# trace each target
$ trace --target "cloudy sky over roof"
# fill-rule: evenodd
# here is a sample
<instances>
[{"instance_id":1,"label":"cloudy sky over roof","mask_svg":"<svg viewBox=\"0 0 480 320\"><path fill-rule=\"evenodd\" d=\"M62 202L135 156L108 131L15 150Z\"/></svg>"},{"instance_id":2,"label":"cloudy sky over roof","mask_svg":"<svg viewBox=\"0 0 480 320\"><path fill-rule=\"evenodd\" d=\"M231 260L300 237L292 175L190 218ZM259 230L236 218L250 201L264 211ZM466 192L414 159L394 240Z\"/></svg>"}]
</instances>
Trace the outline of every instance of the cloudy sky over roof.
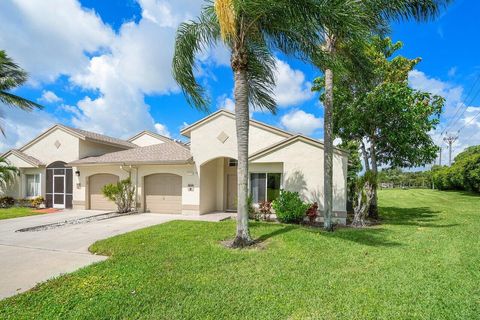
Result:
<instances>
[{"instance_id":1,"label":"cloudy sky over roof","mask_svg":"<svg viewBox=\"0 0 480 320\"><path fill-rule=\"evenodd\" d=\"M170 69L173 52L175 30L179 23L197 16L203 2L198 0L118 0L106 1L84 0L7 0L0 2L0 48L5 49L12 58L30 73L30 82L15 92L45 105L45 110L28 113L1 106L7 137L0 140L0 151L21 145L56 122L126 139L139 131L146 129L177 138L182 127L206 115L189 107L173 80ZM478 39L480 2L473 0L458 0L435 22L420 24L411 22L393 24L393 39L405 42L401 54L411 58L422 57L422 61L410 76L410 82L413 87L446 96L447 105L440 129L432 135L440 143L443 137L440 133L459 134L459 140L455 145L455 154L471 144L480 144L480 116L474 118L480 111L480 64L478 60ZM314 68L283 56L278 56L276 96L280 110L276 116L261 112L252 112L253 118L296 132L322 139L323 110L317 95L310 91L312 81L319 73ZM202 54L198 75L212 96L211 112L220 108L233 109L232 96L233 84L228 51L220 46Z\"/></svg>"}]
</instances>

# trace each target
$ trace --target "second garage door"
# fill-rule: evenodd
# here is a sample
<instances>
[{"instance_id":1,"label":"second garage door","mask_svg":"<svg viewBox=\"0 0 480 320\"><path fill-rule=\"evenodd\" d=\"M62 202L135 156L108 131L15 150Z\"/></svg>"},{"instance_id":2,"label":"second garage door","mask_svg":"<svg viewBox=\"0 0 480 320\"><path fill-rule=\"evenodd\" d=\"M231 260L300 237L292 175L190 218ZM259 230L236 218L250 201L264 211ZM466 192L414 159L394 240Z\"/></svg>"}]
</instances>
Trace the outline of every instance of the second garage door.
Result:
<instances>
[{"instance_id":1,"label":"second garage door","mask_svg":"<svg viewBox=\"0 0 480 320\"><path fill-rule=\"evenodd\" d=\"M97 174L89 177L89 193L90 209L95 210L116 210L117 208L114 202L109 200L103 196L102 191L103 186L108 184L117 183L119 180L118 176L111 174Z\"/></svg>"},{"instance_id":2,"label":"second garage door","mask_svg":"<svg viewBox=\"0 0 480 320\"><path fill-rule=\"evenodd\" d=\"M174 174L161 173L163 174L155 174L144 177L145 195L145 209L147 212L158 213L165 213L176 214L182 212L182 177Z\"/></svg>"}]
</instances>

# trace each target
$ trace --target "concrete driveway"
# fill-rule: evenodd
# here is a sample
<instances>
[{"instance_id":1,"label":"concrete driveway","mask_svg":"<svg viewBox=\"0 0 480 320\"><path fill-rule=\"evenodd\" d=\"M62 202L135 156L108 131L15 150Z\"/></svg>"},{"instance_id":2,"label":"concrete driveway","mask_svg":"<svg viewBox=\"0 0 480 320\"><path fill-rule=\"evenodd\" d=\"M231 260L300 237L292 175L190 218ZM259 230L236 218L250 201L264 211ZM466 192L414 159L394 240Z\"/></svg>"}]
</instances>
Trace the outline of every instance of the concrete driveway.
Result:
<instances>
[{"instance_id":1,"label":"concrete driveway","mask_svg":"<svg viewBox=\"0 0 480 320\"><path fill-rule=\"evenodd\" d=\"M227 213L218 213L199 216L195 215L177 215L146 213L132 215L83 224L69 225L54 229L29 232L14 232L19 229L64 221L98 214L104 212L89 210L66 210L62 212L12 219L0 220L0 299L8 297L27 290L33 287L38 283L59 275L70 272L93 263L107 259L108 257L93 255L88 252L88 247L96 241L117 235L150 226L176 220L219 221L231 216Z\"/></svg>"}]
</instances>

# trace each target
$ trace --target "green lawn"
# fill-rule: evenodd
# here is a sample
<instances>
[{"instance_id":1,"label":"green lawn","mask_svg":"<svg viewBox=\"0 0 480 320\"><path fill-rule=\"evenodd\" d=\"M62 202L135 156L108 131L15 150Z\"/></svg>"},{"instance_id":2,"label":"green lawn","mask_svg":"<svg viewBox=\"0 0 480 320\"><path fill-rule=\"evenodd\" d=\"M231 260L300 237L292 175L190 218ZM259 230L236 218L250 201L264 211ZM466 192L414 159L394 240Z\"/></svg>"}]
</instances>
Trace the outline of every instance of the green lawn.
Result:
<instances>
[{"instance_id":1,"label":"green lawn","mask_svg":"<svg viewBox=\"0 0 480 320\"><path fill-rule=\"evenodd\" d=\"M422 190L387 190L380 193L381 212L385 219L382 225L366 230L341 229L333 233L327 233L307 228L280 224L252 223L253 235L264 240L265 248L244 251L225 249L219 242L234 235L234 222L211 223L201 222L173 222L115 237L97 243L91 248L94 252L111 255L110 259L43 284L31 291L0 302L0 319L134 319L138 318L157 319L480 319L480 197L463 193Z\"/></svg>"},{"instance_id":2,"label":"green lawn","mask_svg":"<svg viewBox=\"0 0 480 320\"><path fill-rule=\"evenodd\" d=\"M13 208L8 208L4 209L4 208L0 209L0 220L5 219L15 218L33 215L42 214L40 213L33 212L31 208L19 207L11 207Z\"/></svg>"}]
</instances>

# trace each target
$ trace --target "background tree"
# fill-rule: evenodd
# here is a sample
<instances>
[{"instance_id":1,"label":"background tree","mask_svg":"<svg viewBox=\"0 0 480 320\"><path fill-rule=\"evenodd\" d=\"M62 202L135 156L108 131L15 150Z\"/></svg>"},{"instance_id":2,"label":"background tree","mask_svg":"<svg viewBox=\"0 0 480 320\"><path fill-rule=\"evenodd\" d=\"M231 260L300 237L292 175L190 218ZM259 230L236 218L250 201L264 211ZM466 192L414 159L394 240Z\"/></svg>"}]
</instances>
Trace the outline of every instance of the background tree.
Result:
<instances>
[{"instance_id":1,"label":"background tree","mask_svg":"<svg viewBox=\"0 0 480 320\"><path fill-rule=\"evenodd\" d=\"M347 210L352 212L354 199L356 192L358 178L358 174L362 171L363 167L360 159L359 148L359 143L356 141L342 141L342 143L337 146L349 152L348 162L347 167Z\"/></svg>"},{"instance_id":2,"label":"background tree","mask_svg":"<svg viewBox=\"0 0 480 320\"><path fill-rule=\"evenodd\" d=\"M11 107L16 107L24 110L29 111L35 108L42 108L42 106L29 100L13 94L9 91L14 89L20 86L26 82L28 78L28 74L8 57L5 51L0 50L0 102ZM0 124L0 131L5 134L3 127Z\"/></svg>"},{"instance_id":3,"label":"background tree","mask_svg":"<svg viewBox=\"0 0 480 320\"><path fill-rule=\"evenodd\" d=\"M17 176L19 171L18 170L15 166L10 165L6 159L2 157L0 157L0 189L5 190L6 190L9 185L15 181L16 176Z\"/></svg>"},{"instance_id":4,"label":"background tree","mask_svg":"<svg viewBox=\"0 0 480 320\"><path fill-rule=\"evenodd\" d=\"M276 104L273 94L275 80L273 72L275 67L274 52L280 52L306 61L321 60L321 53L317 50L322 38L322 25L340 25L348 9L344 4L352 1L282 0L217 0L212 4L206 4L197 20L181 24L177 32L175 51L173 62L173 74L186 96L189 103L202 110L208 110L209 103L204 90L197 82L194 76L195 57L199 52L221 41L230 51L230 58L234 79L234 93L236 120L238 163L237 232L233 243L233 247L242 247L252 243L248 227L248 167L249 107L269 110L275 112Z\"/></svg>"},{"instance_id":5,"label":"background tree","mask_svg":"<svg viewBox=\"0 0 480 320\"><path fill-rule=\"evenodd\" d=\"M447 5L451 0L381 0L351 1L345 0L348 4L349 11L339 25L330 23L324 26L324 44L322 48L330 59L325 62L317 64L323 72L324 93L323 97L324 113L324 228L329 231L333 230L332 222L333 202L333 132L334 78L333 71L335 64L331 61L347 61L347 66L351 67L350 71L351 75L358 69L362 69L362 63L358 63L358 57L355 53L358 44L364 40L367 32L383 33L387 30L389 21L393 19L400 20L414 19L418 21L428 20L438 15L441 8ZM372 202L373 206L376 207L376 194ZM341 4L342 0L334 1Z\"/></svg>"},{"instance_id":6,"label":"background tree","mask_svg":"<svg viewBox=\"0 0 480 320\"><path fill-rule=\"evenodd\" d=\"M436 188L443 190L465 190L480 193L480 146L471 146L466 149L455 157L454 162L450 167L443 167L437 166L432 168L433 180Z\"/></svg>"},{"instance_id":7,"label":"background tree","mask_svg":"<svg viewBox=\"0 0 480 320\"><path fill-rule=\"evenodd\" d=\"M435 158L438 149L428 133L435 128L438 123L444 102L444 98L413 89L408 86L408 74L421 59L410 59L400 56L390 59L402 45L400 42L394 43L388 38L373 37L365 47L362 53L366 58L369 71L363 78L346 72L337 74L336 83L334 90L336 98L334 106L334 132L343 139L355 140L360 143L366 171L370 170L377 176L379 165L385 165L399 168L421 166L432 162ZM370 208L370 216L376 218L378 214L376 186Z\"/></svg>"}]
</instances>

